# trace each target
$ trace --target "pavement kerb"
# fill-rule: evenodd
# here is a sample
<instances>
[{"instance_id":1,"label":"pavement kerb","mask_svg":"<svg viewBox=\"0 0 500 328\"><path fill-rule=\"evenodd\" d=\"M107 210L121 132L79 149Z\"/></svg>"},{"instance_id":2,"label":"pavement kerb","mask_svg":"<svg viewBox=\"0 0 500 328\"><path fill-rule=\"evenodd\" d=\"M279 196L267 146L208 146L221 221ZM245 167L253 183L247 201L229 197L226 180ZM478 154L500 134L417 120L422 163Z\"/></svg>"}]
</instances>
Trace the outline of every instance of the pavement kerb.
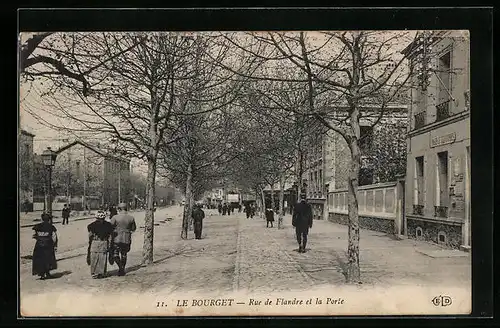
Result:
<instances>
[{"instance_id":1,"label":"pavement kerb","mask_svg":"<svg viewBox=\"0 0 500 328\"><path fill-rule=\"evenodd\" d=\"M87 220L95 218L95 216L84 216L86 217L82 217L70 218L70 221L74 221ZM20 225L20 228L32 227L38 224L43 221L38 221L34 223ZM59 220L55 221L54 219L53 223L61 223L62 221L63 220Z\"/></svg>"}]
</instances>

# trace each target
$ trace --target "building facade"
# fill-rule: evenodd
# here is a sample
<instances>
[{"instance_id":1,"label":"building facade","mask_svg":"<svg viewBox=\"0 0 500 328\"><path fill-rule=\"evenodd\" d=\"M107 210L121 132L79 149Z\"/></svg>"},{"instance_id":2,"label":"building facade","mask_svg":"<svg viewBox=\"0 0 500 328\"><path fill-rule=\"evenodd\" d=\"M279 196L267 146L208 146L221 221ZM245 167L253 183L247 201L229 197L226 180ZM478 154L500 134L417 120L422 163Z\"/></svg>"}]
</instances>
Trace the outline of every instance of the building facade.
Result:
<instances>
[{"instance_id":1,"label":"building facade","mask_svg":"<svg viewBox=\"0 0 500 328\"><path fill-rule=\"evenodd\" d=\"M396 104L389 104L379 123L372 128L372 122L362 119L360 123L361 127L361 141L362 165L359 180L359 186L394 181L396 175L404 174L406 167L406 135L408 112L407 105L402 100ZM341 135L333 131L325 131L319 130L306 157L306 172L304 181L307 186L307 197L313 208L314 219L328 219L328 214L334 203L332 192L347 188L351 156L348 145ZM366 106L362 112L376 111L377 109Z\"/></svg>"},{"instance_id":2,"label":"building facade","mask_svg":"<svg viewBox=\"0 0 500 328\"><path fill-rule=\"evenodd\" d=\"M20 209L27 212L33 210L34 174L34 163L33 140L35 135L21 129L18 138L18 154L19 182L18 186L19 194Z\"/></svg>"},{"instance_id":3,"label":"building facade","mask_svg":"<svg viewBox=\"0 0 500 328\"><path fill-rule=\"evenodd\" d=\"M422 239L466 250L470 249L470 128L469 35L449 31L424 34L415 42L408 46L404 52L410 64L420 69L413 77L411 94L410 123L407 144L407 175L405 191L405 233L411 238Z\"/></svg>"},{"instance_id":4,"label":"building facade","mask_svg":"<svg viewBox=\"0 0 500 328\"><path fill-rule=\"evenodd\" d=\"M66 203L71 203L72 209L81 210L84 206L93 209L105 205L117 204L121 202L131 203L134 197L130 187L130 160L117 156L111 152L98 146L79 141L75 141L59 149L52 176L52 187L54 195L53 210L59 210Z\"/></svg>"}]
</instances>

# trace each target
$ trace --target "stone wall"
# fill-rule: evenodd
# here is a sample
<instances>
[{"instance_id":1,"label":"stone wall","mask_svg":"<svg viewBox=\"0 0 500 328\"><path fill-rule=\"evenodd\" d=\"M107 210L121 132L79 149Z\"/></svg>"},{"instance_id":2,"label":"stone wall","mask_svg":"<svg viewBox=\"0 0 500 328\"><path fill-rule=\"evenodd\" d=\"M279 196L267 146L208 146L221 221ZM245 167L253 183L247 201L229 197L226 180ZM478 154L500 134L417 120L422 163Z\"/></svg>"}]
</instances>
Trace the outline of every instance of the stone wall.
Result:
<instances>
[{"instance_id":1,"label":"stone wall","mask_svg":"<svg viewBox=\"0 0 500 328\"><path fill-rule=\"evenodd\" d=\"M417 218L407 217L407 230L408 238L429 241L448 247L455 249L459 249L462 242L462 231L461 225L455 225L450 223L425 221ZM439 241L439 235L444 233L445 241ZM417 236L417 230L421 230L421 236Z\"/></svg>"},{"instance_id":2,"label":"stone wall","mask_svg":"<svg viewBox=\"0 0 500 328\"><path fill-rule=\"evenodd\" d=\"M393 234L395 230L394 225L394 221L393 219L368 216L360 215L359 218L359 222L360 228L392 234ZM348 214L334 213L330 212L328 218L330 222L332 222L344 225L348 225Z\"/></svg>"}]
</instances>

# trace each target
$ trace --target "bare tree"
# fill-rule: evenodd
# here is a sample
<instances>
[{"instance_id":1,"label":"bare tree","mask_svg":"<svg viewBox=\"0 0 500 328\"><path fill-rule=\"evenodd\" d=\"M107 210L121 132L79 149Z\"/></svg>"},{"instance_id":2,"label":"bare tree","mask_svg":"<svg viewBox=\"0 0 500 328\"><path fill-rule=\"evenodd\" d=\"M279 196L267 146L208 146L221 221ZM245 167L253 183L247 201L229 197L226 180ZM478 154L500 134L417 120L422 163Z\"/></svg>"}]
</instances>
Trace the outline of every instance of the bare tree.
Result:
<instances>
[{"instance_id":1,"label":"bare tree","mask_svg":"<svg viewBox=\"0 0 500 328\"><path fill-rule=\"evenodd\" d=\"M397 47L401 42L408 44L414 37L408 32L386 32L354 31L350 32L298 33L293 32L281 33L253 33L254 43L233 42L236 46L254 57L273 63L289 62L297 71L293 79L278 76L254 75L253 79L306 83L307 97L306 110L289 109L294 113L313 117L329 130L339 134L347 142L351 157L348 186L349 204L349 216L348 265L346 275L349 282L360 282L359 253L359 223L357 193L359 172L361 167L360 134L360 119L370 121L372 127L378 124L386 111L387 106L402 87L408 82L413 68L407 69L403 64L404 59ZM258 50L267 47L267 52ZM259 48L255 43L262 44Z\"/></svg>"}]
</instances>

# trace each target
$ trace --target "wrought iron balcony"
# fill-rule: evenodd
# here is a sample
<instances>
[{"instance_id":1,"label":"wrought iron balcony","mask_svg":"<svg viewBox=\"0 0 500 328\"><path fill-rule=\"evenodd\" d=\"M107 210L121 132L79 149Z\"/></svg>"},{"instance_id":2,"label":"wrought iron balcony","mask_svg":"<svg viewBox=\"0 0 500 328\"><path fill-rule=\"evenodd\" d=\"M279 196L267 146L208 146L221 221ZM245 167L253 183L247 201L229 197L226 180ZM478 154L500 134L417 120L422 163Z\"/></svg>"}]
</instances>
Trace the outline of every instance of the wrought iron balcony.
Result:
<instances>
[{"instance_id":1,"label":"wrought iron balcony","mask_svg":"<svg viewBox=\"0 0 500 328\"><path fill-rule=\"evenodd\" d=\"M414 203L413 208L413 214L416 215L423 215L423 213L424 205L415 205Z\"/></svg>"},{"instance_id":2,"label":"wrought iron balcony","mask_svg":"<svg viewBox=\"0 0 500 328\"><path fill-rule=\"evenodd\" d=\"M435 217L439 217L444 218L448 217L448 207L444 206L435 206Z\"/></svg>"},{"instance_id":3,"label":"wrought iron balcony","mask_svg":"<svg viewBox=\"0 0 500 328\"><path fill-rule=\"evenodd\" d=\"M449 117L450 115L450 101L448 100L436 106L436 121L440 121L445 119Z\"/></svg>"},{"instance_id":4,"label":"wrought iron balcony","mask_svg":"<svg viewBox=\"0 0 500 328\"><path fill-rule=\"evenodd\" d=\"M424 111L425 112L421 112L414 115L415 121L415 129L418 129L424 126L425 126L426 122L426 112Z\"/></svg>"}]
</instances>

